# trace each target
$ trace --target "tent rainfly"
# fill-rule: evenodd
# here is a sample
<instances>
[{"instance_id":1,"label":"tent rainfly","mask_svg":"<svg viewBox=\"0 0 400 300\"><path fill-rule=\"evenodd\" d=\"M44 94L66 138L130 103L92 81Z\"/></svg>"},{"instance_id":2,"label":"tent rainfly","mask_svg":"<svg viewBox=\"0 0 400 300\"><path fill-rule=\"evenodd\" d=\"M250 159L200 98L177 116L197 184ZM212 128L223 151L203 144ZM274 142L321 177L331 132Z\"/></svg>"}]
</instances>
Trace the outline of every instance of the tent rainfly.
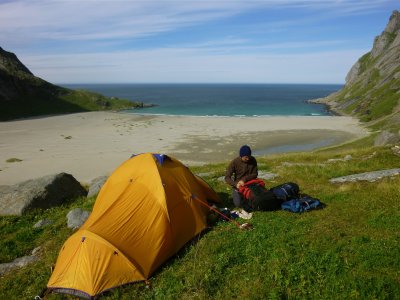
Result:
<instances>
[{"instance_id":1,"label":"tent rainfly","mask_svg":"<svg viewBox=\"0 0 400 300\"><path fill-rule=\"evenodd\" d=\"M200 178L192 174L188 168L174 158L159 154L144 153L131 158L118 167L108 179L99 193L90 216L80 229L67 239L61 249L52 274L47 285L48 291L71 294L87 298L91 298L108 290L125 284L148 279L158 267L178 251L190 240L206 228L208 208L199 202L219 202L218 196L212 188Z\"/></svg>"}]
</instances>

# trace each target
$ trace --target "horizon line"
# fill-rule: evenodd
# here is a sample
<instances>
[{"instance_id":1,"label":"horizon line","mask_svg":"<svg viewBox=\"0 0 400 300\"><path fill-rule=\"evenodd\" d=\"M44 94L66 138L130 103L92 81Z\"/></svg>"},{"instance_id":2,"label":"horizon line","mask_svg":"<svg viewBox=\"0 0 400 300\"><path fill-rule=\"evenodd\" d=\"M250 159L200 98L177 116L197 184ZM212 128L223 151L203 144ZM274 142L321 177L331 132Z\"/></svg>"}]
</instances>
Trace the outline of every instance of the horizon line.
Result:
<instances>
[{"instance_id":1,"label":"horizon line","mask_svg":"<svg viewBox=\"0 0 400 300\"><path fill-rule=\"evenodd\" d=\"M345 83L312 83L308 82L302 83L284 83L286 82L278 83L273 83L263 82L265 83L257 82L252 83L250 82L69 82L67 83L52 83L58 85L86 85L93 84L110 85L117 84L126 85L130 84L133 85L137 84L150 85L158 84L163 85L190 85L188 84L197 85L195 84L202 85L206 85L204 84L213 85L341 85L345 86Z\"/></svg>"}]
</instances>

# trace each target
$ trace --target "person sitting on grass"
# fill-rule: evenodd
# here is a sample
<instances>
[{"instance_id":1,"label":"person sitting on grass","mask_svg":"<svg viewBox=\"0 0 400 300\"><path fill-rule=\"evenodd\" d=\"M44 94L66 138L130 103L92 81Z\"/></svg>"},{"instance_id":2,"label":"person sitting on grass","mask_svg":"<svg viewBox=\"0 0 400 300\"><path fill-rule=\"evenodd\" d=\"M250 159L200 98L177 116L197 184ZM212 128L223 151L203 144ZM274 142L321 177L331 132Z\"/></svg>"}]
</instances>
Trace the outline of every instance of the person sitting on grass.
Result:
<instances>
[{"instance_id":1,"label":"person sitting on grass","mask_svg":"<svg viewBox=\"0 0 400 300\"><path fill-rule=\"evenodd\" d=\"M239 156L232 160L228 166L225 173L225 182L232 187L232 192L233 202L236 207L241 207L242 197L239 191L240 187L244 185L248 181L257 178L258 174L257 162L255 158L251 155L252 153L251 148L247 145L243 145L239 151Z\"/></svg>"}]
</instances>

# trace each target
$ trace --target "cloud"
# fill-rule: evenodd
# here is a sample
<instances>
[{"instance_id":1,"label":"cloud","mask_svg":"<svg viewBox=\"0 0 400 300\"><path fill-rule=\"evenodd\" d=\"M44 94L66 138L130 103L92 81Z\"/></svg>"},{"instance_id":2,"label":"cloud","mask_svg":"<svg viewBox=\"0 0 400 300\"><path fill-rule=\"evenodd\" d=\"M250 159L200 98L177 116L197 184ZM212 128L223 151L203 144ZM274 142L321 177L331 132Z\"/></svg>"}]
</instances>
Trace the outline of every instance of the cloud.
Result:
<instances>
[{"instance_id":1,"label":"cloud","mask_svg":"<svg viewBox=\"0 0 400 300\"><path fill-rule=\"evenodd\" d=\"M368 50L346 45L347 41L337 36L330 36L313 40L310 36L295 36L291 39L271 40L295 28L301 32L304 26L318 26L316 22L327 19L334 20L337 16L366 14L392 6L395 1L375 0L340 1L294 0L233 0L211 1L187 0L143 1L45 0L39 1L18 0L0 2L0 40L4 49L13 52L37 75L51 82L158 82L301 82L343 82L345 75L353 63ZM253 20L252 15L257 15L259 19Z\"/></svg>"},{"instance_id":2,"label":"cloud","mask_svg":"<svg viewBox=\"0 0 400 300\"><path fill-rule=\"evenodd\" d=\"M139 82L145 83L152 82L169 82L173 83L194 82L209 82L298 83L343 83L345 75L350 68L363 53L358 50L331 52L319 52L308 54L263 54L253 55L236 53L220 55L199 49L176 49L158 49L143 51L130 51L115 53L95 53L63 55L31 56L23 58L30 63L26 66L41 66L32 71L37 75L51 82L64 83L92 83Z\"/></svg>"},{"instance_id":3,"label":"cloud","mask_svg":"<svg viewBox=\"0 0 400 300\"><path fill-rule=\"evenodd\" d=\"M357 13L361 13L375 9L387 1L290 1L286 0L276 1L199 1L195 0L177 1L77 1L40 1L20 0L0 4L0 19L1 37L3 41L10 40L14 42L26 38L38 41L46 42L46 40L71 41L77 41L130 39L162 33L226 18L241 14L247 11L302 8L312 11L324 11L325 15ZM278 22L277 26L282 27L283 22Z\"/></svg>"}]
</instances>

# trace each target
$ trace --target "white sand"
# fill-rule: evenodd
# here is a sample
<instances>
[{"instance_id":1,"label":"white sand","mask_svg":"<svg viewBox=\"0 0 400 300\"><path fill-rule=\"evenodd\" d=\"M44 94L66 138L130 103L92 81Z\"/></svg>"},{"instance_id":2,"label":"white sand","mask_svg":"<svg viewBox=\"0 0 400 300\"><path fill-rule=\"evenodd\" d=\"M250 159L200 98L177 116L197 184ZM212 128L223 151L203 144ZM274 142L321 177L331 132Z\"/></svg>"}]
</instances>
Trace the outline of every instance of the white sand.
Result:
<instances>
[{"instance_id":1,"label":"white sand","mask_svg":"<svg viewBox=\"0 0 400 300\"><path fill-rule=\"evenodd\" d=\"M70 173L79 181L86 183L99 176L109 174L133 153L153 152L169 154L188 164L199 164L218 161L228 161L235 156L240 145L249 143L255 153L262 152L269 147L300 143L313 143L328 136L333 138L330 143L339 143L368 134L360 125L357 120L349 117L281 117L197 117L175 116L149 116L107 112L82 113L6 122L0 122L0 185L14 184L25 180L62 172ZM19 158L21 162L5 162L11 158Z\"/></svg>"}]
</instances>

